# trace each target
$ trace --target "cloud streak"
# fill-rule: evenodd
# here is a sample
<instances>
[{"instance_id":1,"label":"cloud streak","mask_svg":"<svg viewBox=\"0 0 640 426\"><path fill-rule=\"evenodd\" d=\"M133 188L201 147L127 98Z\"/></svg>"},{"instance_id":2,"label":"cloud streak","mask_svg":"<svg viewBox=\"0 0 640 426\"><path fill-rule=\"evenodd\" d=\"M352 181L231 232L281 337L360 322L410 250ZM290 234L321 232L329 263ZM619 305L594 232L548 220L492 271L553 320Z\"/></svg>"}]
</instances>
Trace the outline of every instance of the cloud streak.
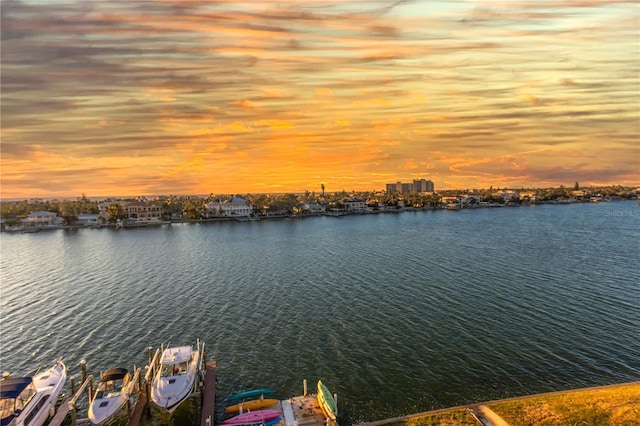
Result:
<instances>
[{"instance_id":1,"label":"cloud streak","mask_svg":"<svg viewBox=\"0 0 640 426\"><path fill-rule=\"evenodd\" d=\"M640 7L632 1L532 2L439 1L381 3L377 1L244 2L167 0L151 3L98 1L46 2L7 0L2 5L2 146L2 197L101 195L105 194L216 193L313 190L323 182L329 190L383 189L390 180L430 177L440 187L565 185L579 179L570 177L571 165L582 183L638 184L640 126L638 122Z\"/></svg>"}]
</instances>

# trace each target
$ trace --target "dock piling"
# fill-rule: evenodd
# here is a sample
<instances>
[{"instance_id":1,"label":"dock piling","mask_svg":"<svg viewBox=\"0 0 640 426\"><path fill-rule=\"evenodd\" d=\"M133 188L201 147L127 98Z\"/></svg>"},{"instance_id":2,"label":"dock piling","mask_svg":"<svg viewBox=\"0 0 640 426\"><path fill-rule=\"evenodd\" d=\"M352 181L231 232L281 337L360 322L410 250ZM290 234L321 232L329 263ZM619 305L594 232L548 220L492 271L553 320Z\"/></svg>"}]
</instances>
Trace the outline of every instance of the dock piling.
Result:
<instances>
[{"instance_id":1,"label":"dock piling","mask_svg":"<svg viewBox=\"0 0 640 426\"><path fill-rule=\"evenodd\" d=\"M84 383L86 379L87 374L86 371L86 360L82 359L80 362L81 374L81 382Z\"/></svg>"},{"instance_id":2,"label":"dock piling","mask_svg":"<svg viewBox=\"0 0 640 426\"><path fill-rule=\"evenodd\" d=\"M303 396L307 396L307 380L305 379L303 379Z\"/></svg>"},{"instance_id":3,"label":"dock piling","mask_svg":"<svg viewBox=\"0 0 640 426\"><path fill-rule=\"evenodd\" d=\"M90 404L93 400L94 394L94 383L93 376L90 376L89 383L88 394L88 398Z\"/></svg>"}]
</instances>

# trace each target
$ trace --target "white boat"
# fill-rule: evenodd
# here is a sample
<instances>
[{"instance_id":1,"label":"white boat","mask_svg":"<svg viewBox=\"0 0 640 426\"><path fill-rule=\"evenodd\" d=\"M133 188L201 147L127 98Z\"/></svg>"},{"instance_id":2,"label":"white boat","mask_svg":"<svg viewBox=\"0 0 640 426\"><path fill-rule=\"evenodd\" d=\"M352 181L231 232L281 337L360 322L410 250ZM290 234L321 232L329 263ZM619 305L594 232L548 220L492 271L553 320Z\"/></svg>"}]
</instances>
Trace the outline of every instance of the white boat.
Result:
<instances>
[{"instance_id":1,"label":"white boat","mask_svg":"<svg viewBox=\"0 0 640 426\"><path fill-rule=\"evenodd\" d=\"M164 350L161 356L159 367L155 374L152 384L151 391L151 400L160 407L170 412L174 411L191 393L196 384L196 379L200 371L199 344L195 350L192 346L171 347Z\"/></svg>"},{"instance_id":2,"label":"white boat","mask_svg":"<svg viewBox=\"0 0 640 426\"><path fill-rule=\"evenodd\" d=\"M42 426L55 412L56 403L66 380L66 367L61 360L57 360L49 369L33 376L11 378L0 381L0 400L1 426Z\"/></svg>"},{"instance_id":3,"label":"white boat","mask_svg":"<svg viewBox=\"0 0 640 426\"><path fill-rule=\"evenodd\" d=\"M91 423L97 425L103 424L109 419L115 416L126 403L130 397L132 384L131 375L125 368L115 368L106 371L101 376L95 393L88 410L88 417Z\"/></svg>"}]
</instances>

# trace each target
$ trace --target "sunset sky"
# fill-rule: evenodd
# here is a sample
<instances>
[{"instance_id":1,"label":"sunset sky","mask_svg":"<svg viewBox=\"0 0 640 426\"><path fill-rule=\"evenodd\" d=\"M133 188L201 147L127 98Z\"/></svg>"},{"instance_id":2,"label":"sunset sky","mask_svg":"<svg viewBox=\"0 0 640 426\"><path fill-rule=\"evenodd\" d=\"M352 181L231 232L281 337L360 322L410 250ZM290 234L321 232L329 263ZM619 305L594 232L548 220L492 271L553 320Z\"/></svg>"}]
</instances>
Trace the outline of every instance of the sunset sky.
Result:
<instances>
[{"instance_id":1,"label":"sunset sky","mask_svg":"<svg viewBox=\"0 0 640 426\"><path fill-rule=\"evenodd\" d=\"M433 180L437 189L579 185L640 185L640 4L637 0L367 1L239 1L213 0L101 1L3 0L1 4L1 198L203 194L320 191L323 183L327 192L383 190L386 183L424 178Z\"/></svg>"}]
</instances>

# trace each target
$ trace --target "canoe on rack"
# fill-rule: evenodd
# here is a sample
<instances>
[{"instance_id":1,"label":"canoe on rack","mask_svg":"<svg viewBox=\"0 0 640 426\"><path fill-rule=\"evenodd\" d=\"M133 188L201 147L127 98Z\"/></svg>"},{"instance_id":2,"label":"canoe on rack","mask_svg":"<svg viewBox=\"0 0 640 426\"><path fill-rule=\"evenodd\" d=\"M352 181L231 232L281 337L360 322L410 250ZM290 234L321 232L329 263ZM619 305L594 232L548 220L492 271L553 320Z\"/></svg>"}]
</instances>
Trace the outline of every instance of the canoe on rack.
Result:
<instances>
[{"instance_id":1,"label":"canoe on rack","mask_svg":"<svg viewBox=\"0 0 640 426\"><path fill-rule=\"evenodd\" d=\"M277 404L278 400L276 399L267 399L261 398L259 399L247 401L230 406L225 408L226 413L244 412L249 411L253 411L268 407Z\"/></svg>"},{"instance_id":2,"label":"canoe on rack","mask_svg":"<svg viewBox=\"0 0 640 426\"><path fill-rule=\"evenodd\" d=\"M319 380L317 385L318 391L317 399L320 406L326 418L330 419L335 421L338 413L337 405L333 396L327 387Z\"/></svg>"},{"instance_id":3,"label":"canoe on rack","mask_svg":"<svg viewBox=\"0 0 640 426\"><path fill-rule=\"evenodd\" d=\"M281 414L278 410L257 410L259 411L248 412L231 418L223 421L222 423L226 425L242 424L243 425L263 423L279 418Z\"/></svg>"},{"instance_id":4,"label":"canoe on rack","mask_svg":"<svg viewBox=\"0 0 640 426\"><path fill-rule=\"evenodd\" d=\"M231 395L225 400L231 401L243 399L250 398L263 395L267 395L273 393L273 390L269 388L263 388L261 389L257 389L245 391Z\"/></svg>"}]
</instances>

